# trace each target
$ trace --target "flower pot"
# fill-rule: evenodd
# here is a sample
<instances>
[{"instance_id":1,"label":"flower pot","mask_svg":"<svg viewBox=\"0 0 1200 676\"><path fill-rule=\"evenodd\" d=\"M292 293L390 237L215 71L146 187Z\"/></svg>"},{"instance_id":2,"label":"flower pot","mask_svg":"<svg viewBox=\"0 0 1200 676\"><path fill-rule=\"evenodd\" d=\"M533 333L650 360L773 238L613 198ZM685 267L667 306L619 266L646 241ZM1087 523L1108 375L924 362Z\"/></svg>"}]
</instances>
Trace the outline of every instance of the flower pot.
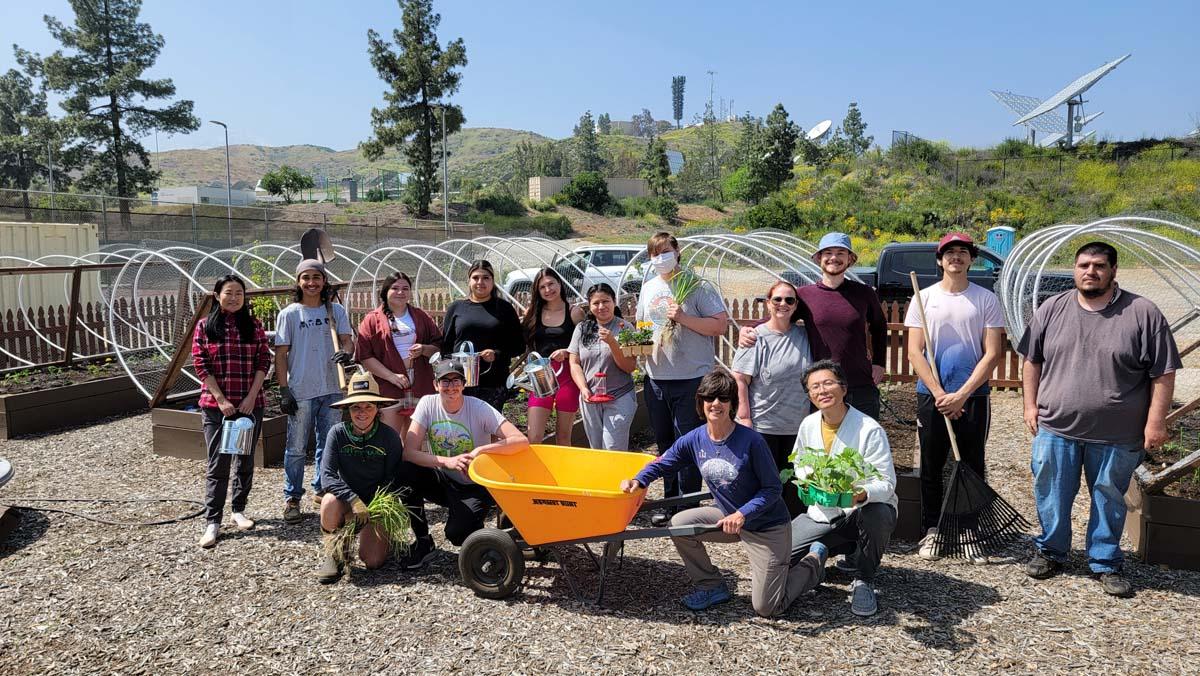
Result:
<instances>
[{"instance_id":1,"label":"flower pot","mask_svg":"<svg viewBox=\"0 0 1200 676\"><path fill-rule=\"evenodd\" d=\"M623 355L630 357L648 356L653 352L654 346L653 344L645 344L643 345L624 345L620 348Z\"/></svg>"},{"instance_id":2,"label":"flower pot","mask_svg":"<svg viewBox=\"0 0 1200 676\"><path fill-rule=\"evenodd\" d=\"M827 507L833 507L848 508L853 506L853 493L831 493L811 485L799 487L800 499L807 505L817 505Z\"/></svg>"}]
</instances>

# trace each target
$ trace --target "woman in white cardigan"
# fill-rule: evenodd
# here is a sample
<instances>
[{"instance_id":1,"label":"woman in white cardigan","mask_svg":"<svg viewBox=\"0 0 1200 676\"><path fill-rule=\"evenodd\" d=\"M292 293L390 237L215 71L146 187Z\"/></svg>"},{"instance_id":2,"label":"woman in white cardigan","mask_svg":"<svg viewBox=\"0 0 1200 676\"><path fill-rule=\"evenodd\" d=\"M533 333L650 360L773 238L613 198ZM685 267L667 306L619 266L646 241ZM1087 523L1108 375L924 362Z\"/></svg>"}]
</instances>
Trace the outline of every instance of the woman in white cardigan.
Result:
<instances>
[{"instance_id":1,"label":"woman in white cardigan","mask_svg":"<svg viewBox=\"0 0 1200 676\"><path fill-rule=\"evenodd\" d=\"M814 507L792 520L792 557L804 556L813 542L819 541L827 547L830 553L846 555L846 564L839 567L853 574L851 611L858 616L873 616L878 607L873 581L896 522L895 472L886 432L876 421L845 403L847 388L842 368L832 360L820 360L804 371L803 382L817 411L803 419L799 429L795 449L802 451L806 448L822 449L827 453L836 453L847 447L857 449L867 462L877 469L879 476L862 482L854 496L854 506L844 509Z\"/></svg>"}]
</instances>

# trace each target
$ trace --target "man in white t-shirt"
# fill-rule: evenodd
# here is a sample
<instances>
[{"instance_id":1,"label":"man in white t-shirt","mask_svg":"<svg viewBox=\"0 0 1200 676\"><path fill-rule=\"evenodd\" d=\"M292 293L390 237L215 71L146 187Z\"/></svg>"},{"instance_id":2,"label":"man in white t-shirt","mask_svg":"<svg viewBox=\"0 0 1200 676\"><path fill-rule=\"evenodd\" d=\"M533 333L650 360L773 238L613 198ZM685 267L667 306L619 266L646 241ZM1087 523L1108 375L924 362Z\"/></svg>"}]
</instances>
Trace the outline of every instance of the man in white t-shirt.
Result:
<instances>
[{"instance_id":1,"label":"man in white t-shirt","mask_svg":"<svg viewBox=\"0 0 1200 676\"><path fill-rule=\"evenodd\" d=\"M905 320L909 361L919 378L917 388L923 525L926 532L918 552L923 559L932 560L941 557L934 542L943 499L943 469L952 448L943 415L951 420L963 461L982 477L985 472L984 451L990 424L990 376L1002 353L1003 316L996 294L968 281L967 273L978 254L978 248L967 234L952 232L940 239L936 252L937 261L943 272L942 280L920 291L935 354L931 364L925 349L925 335L915 297L909 304ZM938 380L933 377L933 367L937 368Z\"/></svg>"}]
</instances>

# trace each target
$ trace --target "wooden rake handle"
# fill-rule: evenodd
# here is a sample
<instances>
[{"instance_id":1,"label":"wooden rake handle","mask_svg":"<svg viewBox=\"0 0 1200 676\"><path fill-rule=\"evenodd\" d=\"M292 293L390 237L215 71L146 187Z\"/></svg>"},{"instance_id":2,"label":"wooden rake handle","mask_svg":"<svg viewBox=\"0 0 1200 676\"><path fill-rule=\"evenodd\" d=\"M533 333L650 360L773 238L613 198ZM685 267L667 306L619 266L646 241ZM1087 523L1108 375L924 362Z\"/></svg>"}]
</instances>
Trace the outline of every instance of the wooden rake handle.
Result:
<instances>
[{"instance_id":1,"label":"wooden rake handle","mask_svg":"<svg viewBox=\"0 0 1200 676\"><path fill-rule=\"evenodd\" d=\"M910 271L910 278L914 294L913 300L917 305L924 335L927 359L934 382L941 388L941 383L935 362L935 355L932 337L928 327L916 271ZM961 457L955 433L953 429L951 420L943 414L953 453L956 462L961 462Z\"/></svg>"}]
</instances>

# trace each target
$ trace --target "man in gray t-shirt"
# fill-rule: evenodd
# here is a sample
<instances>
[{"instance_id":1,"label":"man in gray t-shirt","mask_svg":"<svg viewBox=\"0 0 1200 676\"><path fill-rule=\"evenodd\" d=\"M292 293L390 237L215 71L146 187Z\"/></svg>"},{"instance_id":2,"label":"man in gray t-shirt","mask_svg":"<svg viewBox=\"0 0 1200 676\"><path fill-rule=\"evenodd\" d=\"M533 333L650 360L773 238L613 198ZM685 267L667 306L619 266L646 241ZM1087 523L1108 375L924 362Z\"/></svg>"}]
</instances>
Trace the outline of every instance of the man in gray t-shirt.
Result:
<instances>
[{"instance_id":1,"label":"man in gray t-shirt","mask_svg":"<svg viewBox=\"0 0 1200 676\"><path fill-rule=\"evenodd\" d=\"M1081 470L1086 474L1093 504L1086 532L1089 567L1100 578L1104 592L1121 597L1130 593L1130 585L1120 574L1123 557L1119 544L1126 514L1124 495L1145 448L1155 449L1167 440L1165 419L1172 400L1175 371L1183 365L1166 319L1151 301L1116 287L1117 251L1105 242L1091 242L1076 252L1074 271L1076 290L1057 295L1038 307L1017 349L1025 358L1023 365L1024 422L1035 436L1032 451L1035 498L1043 533L1034 539L1037 551L1025 572L1035 579L1050 577L1061 569L1071 549L1071 508L1079 487Z\"/></svg>"}]
</instances>

